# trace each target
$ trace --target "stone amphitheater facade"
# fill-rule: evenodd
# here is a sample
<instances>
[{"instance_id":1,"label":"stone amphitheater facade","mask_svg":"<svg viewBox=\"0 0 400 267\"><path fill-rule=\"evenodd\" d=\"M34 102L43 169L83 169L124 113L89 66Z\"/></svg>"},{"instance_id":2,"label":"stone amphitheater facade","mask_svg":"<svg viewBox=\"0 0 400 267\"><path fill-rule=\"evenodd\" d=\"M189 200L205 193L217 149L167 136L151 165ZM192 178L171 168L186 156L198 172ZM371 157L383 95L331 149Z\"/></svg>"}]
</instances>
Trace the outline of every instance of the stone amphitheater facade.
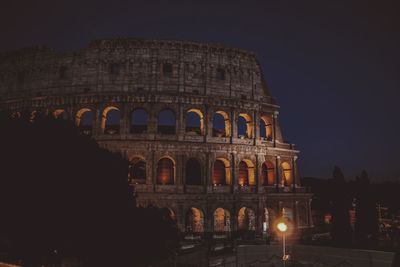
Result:
<instances>
[{"instance_id":1,"label":"stone amphitheater facade","mask_svg":"<svg viewBox=\"0 0 400 267\"><path fill-rule=\"evenodd\" d=\"M90 135L104 148L119 152L131 162L128 176L135 189L138 205L152 205L167 208L187 238L200 238L207 234L216 237L226 237L238 233L253 233L260 236L274 230L273 220L283 215L297 228L307 228L312 226L310 205L311 195L300 183L297 165L298 152L293 145L284 141L278 121L279 107L268 91L259 62L253 53L223 46L176 41L122 39L103 39L92 41L87 48L72 52L61 52L45 47L34 47L0 54L0 76L1 108L14 116L19 116L22 111L29 111L33 120L39 112L74 120L83 133Z\"/></svg>"}]
</instances>

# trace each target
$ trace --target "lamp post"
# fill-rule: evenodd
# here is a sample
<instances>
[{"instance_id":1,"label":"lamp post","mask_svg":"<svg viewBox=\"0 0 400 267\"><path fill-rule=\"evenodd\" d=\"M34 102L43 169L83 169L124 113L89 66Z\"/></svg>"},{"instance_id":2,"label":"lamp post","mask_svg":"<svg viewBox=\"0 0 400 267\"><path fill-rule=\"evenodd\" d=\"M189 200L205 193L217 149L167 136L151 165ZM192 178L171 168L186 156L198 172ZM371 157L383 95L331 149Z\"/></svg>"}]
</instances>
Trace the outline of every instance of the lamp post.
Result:
<instances>
[{"instance_id":1,"label":"lamp post","mask_svg":"<svg viewBox=\"0 0 400 267\"><path fill-rule=\"evenodd\" d=\"M283 222L281 222L277 224L277 226L278 230L282 233L283 239L283 257L282 255L283 266L285 267L285 263L287 259L288 261L289 255L286 255L285 240L285 234L288 228L287 224Z\"/></svg>"}]
</instances>

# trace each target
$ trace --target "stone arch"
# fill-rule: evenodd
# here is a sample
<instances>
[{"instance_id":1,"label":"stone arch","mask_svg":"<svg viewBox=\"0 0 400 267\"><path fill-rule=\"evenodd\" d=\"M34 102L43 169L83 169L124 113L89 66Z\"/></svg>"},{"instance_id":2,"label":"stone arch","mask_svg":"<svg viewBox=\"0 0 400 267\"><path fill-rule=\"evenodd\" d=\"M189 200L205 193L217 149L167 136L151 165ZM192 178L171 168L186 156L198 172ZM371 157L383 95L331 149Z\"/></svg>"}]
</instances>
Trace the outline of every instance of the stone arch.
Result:
<instances>
[{"instance_id":1,"label":"stone arch","mask_svg":"<svg viewBox=\"0 0 400 267\"><path fill-rule=\"evenodd\" d=\"M185 172L186 184L189 185L201 185L203 184L202 179L202 171L201 164L199 160L195 158L191 158L187 160L185 168Z\"/></svg>"},{"instance_id":2,"label":"stone arch","mask_svg":"<svg viewBox=\"0 0 400 267\"><path fill-rule=\"evenodd\" d=\"M232 180L231 177L230 163L227 159L223 158L217 158L213 166L213 184L214 186L223 185L230 185Z\"/></svg>"},{"instance_id":3,"label":"stone arch","mask_svg":"<svg viewBox=\"0 0 400 267\"><path fill-rule=\"evenodd\" d=\"M59 119L66 120L68 119L68 113L64 110L66 109L57 109L53 111L52 114L55 119Z\"/></svg>"},{"instance_id":4,"label":"stone arch","mask_svg":"<svg viewBox=\"0 0 400 267\"><path fill-rule=\"evenodd\" d=\"M185 223L186 231L189 233L199 234L204 232L204 214L202 210L194 207L191 207L186 213L185 219Z\"/></svg>"},{"instance_id":5,"label":"stone arch","mask_svg":"<svg viewBox=\"0 0 400 267\"><path fill-rule=\"evenodd\" d=\"M75 118L75 122L76 126L80 129L81 133L88 135L91 135L93 127L93 112L91 109L87 108L81 108L76 114Z\"/></svg>"},{"instance_id":6,"label":"stone arch","mask_svg":"<svg viewBox=\"0 0 400 267\"><path fill-rule=\"evenodd\" d=\"M222 137L229 137L231 132L231 125L230 120L228 114L224 111L219 110L214 113L213 120L213 136Z\"/></svg>"},{"instance_id":7,"label":"stone arch","mask_svg":"<svg viewBox=\"0 0 400 267\"><path fill-rule=\"evenodd\" d=\"M137 108L132 111L130 119L130 132L136 134L146 133L147 132L148 124L148 113L145 109L141 108Z\"/></svg>"},{"instance_id":8,"label":"stone arch","mask_svg":"<svg viewBox=\"0 0 400 267\"><path fill-rule=\"evenodd\" d=\"M163 157L158 161L157 166L157 175L156 180L157 184L166 185L171 185L175 183L175 164L174 162L171 158L167 157Z\"/></svg>"},{"instance_id":9,"label":"stone arch","mask_svg":"<svg viewBox=\"0 0 400 267\"><path fill-rule=\"evenodd\" d=\"M292 168L289 162L286 161L281 163L282 173L282 185L288 186L292 184L293 183L292 172Z\"/></svg>"},{"instance_id":10,"label":"stone arch","mask_svg":"<svg viewBox=\"0 0 400 267\"><path fill-rule=\"evenodd\" d=\"M255 231L256 229L256 218L254 210L251 209L247 207L243 207L239 209L237 218L238 226L238 230L245 231Z\"/></svg>"},{"instance_id":11,"label":"stone arch","mask_svg":"<svg viewBox=\"0 0 400 267\"><path fill-rule=\"evenodd\" d=\"M270 141L272 140L272 136L273 132L272 127L272 121L271 116L266 115L262 115L260 119L260 138L263 139Z\"/></svg>"},{"instance_id":12,"label":"stone arch","mask_svg":"<svg viewBox=\"0 0 400 267\"><path fill-rule=\"evenodd\" d=\"M163 216L165 219L169 219L175 221L176 221L177 217L176 213L172 208L168 207L161 207L160 209L163 214Z\"/></svg>"},{"instance_id":13,"label":"stone arch","mask_svg":"<svg viewBox=\"0 0 400 267\"><path fill-rule=\"evenodd\" d=\"M213 214L213 228L214 232L220 233L223 232L229 232L231 231L231 227L230 212L227 210L223 208L220 207L216 209Z\"/></svg>"},{"instance_id":14,"label":"stone arch","mask_svg":"<svg viewBox=\"0 0 400 267\"><path fill-rule=\"evenodd\" d=\"M141 157L134 157L134 158L130 160L129 171L129 177L131 181L135 184L145 184L146 182L146 161Z\"/></svg>"},{"instance_id":15,"label":"stone arch","mask_svg":"<svg viewBox=\"0 0 400 267\"><path fill-rule=\"evenodd\" d=\"M260 184L264 186L271 186L275 184L276 177L274 164L270 161L266 160L262 165L262 168L261 173L262 171L260 178Z\"/></svg>"},{"instance_id":16,"label":"stone arch","mask_svg":"<svg viewBox=\"0 0 400 267\"><path fill-rule=\"evenodd\" d=\"M160 134L172 135L176 133L176 116L174 111L168 108L161 110L158 114L158 119L157 121L158 125L157 132Z\"/></svg>"},{"instance_id":17,"label":"stone arch","mask_svg":"<svg viewBox=\"0 0 400 267\"><path fill-rule=\"evenodd\" d=\"M249 114L245 113L240 113L238 117L237 127L238 131L238 137L241 138L253 138L253 123L252 118Z\"/></svg>"},{"instance_id":18,"label":"stone arch","mask_svg":"<svg viewBox=\"0 0 400 267\"><path fill-rule=\"evenodd\" d=\"M114 106L109 106L105 108L104 109L102 113L101 124L101 128L104 134L118 134L120 131L120 122L121 114L120 109Z\"/></svg>"},{"instance_id":19,"label":"stone arch","mask_svg":"<svg viewBox=\"0 0 400 267\"><path fill-rule=\"evenodd\" d=\"M263 228L263 231L270 233L274 231L274 224L277 218L277 215L275 211L271 208L264 208Z\"/></svg>"},{"instance_id":20,"label":"stone arch","mask_svg":"<svg viewBox=\"0 0 400 267\"><path fill-rule=\"evenodd\" d=\"M204 135L204 128L205 130L204 122L204 118L203 114L199 109L194 108L190 109L186 112L186 124L185 131L186 133L190 133L198 135Z\"/></svg>"},{"instance_id":21,"label":"stone arch","mask_svg":"<svg viewBox=\"0 0 400 267\"><path fill-rule=\"evenodd\" d=\"M255 185L254 165L251 160L245 159L239 162L238 185L242 186Z\"/></svg>"}]
</instances>

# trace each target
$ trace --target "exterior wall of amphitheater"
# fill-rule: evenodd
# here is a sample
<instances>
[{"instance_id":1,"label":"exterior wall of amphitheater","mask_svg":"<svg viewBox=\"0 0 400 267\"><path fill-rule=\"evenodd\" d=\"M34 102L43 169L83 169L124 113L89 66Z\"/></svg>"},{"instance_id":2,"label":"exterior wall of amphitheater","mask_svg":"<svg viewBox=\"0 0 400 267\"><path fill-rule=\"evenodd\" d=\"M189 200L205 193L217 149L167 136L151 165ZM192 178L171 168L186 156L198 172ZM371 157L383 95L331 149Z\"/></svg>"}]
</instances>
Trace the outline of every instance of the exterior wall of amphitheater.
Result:
<instances>
[{"instance_id":1,"label":"exterior wall of amphitheater","mask_svg":"<svg viewBox=\"0 0 400 267\"><path fill-rule=\"evenodd\" d=\"M94 40L87 48L73 52L60 52L44 47L39 47L0 54L0 78L1 108L16 116L22 112L39 113L63 114L67 118L74 120L84 133L92 135L102 147L119 152L132 162L132 169L139 160L144 171L139 180L131 171L130 180L135 187L138 205L153 205L168 208L183 232L198 234L206 232L233 232L239 230L249 230L261 234L273 219L284 214L299 228L312 226L310 206L311 195L300 185L297 164L298 151L290 144L285 142L278 122L279 108L274 98L269 95L260 66L254 54L246 51L221 46L187 42L121 39L121 40ZM168 135L160 127L159 113L168 109L174 117L174 126L169 125ZM140 131L134 129L131 118L134 111L139 109L147 115L147 122L139 127ZM187 128L188 114L195 111L199 121L199 128ZM187 165L189 159L197 159L200 175L191 172ZM223 115L224 123L222 131L216 131L214 121L216 114ZM92 112L91 122L83 127L80 123L83 112ZM108 126L109 111L117 112L119 121ZM172 164L169 171L159 162L167 158ZM199 176L199 182L190 185L188 175ZM163 175L170 175L172 180L167 183L160 182ZM217 161L223 162L225 168L218 174ZM238 125L244 121L245 134L240 134ZM223 183L216 182L221 176Z\"/></svg>"}]
</instances>

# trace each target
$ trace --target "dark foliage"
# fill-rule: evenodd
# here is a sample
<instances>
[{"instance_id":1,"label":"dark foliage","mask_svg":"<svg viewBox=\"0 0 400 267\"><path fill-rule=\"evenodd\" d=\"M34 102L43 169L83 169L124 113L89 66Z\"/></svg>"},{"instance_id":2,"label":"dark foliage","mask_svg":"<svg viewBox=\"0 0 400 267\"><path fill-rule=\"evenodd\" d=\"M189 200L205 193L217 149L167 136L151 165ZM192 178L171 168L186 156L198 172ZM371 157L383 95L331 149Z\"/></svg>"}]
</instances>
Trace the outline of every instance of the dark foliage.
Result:
<instances>
[{"instance_id":1,"label":"dark foliage","mask_svg":"<svg viewBox=\"0 0 400 267\"><path fill-rule=\"evenodd\" d=\"M0 123L0 151L2 162L0 174L0 208L1 212L0 229L0 252L5 253L11 258L23 260L24 266L39 266L46 262L55 262L67 257L77 257L83 262L83 266L134 266L150 264L167 258L172 255L177 245L177 233L175 224L162 210L155 208L135 208L133 193L127 181L127 162L121 158L119 154L114 154L98 147L95 141L81 134L70 122L43 117L38 117L34 123L30 123L28 119L6 119L2 116Z\"/></svg>"},{"instance_id":2,"label":"dark foliage","mask_svg":"<svg viewBox=\"0 0 400 267\"><path fill-rule=\"evenodd\" d=\"M347 246L351 245L352 231L350 224L349 215L349 210L351 202L351 198L349 197L349 193L347 189L346 184L343 173L339 167L335 166L333 171L332 190L332 228L331 233L334 243L339 246Z\"/></svg>"},{"instance_id":3,"label":"dark foliage","mask_svg":"<svg viewBox=\"0 0 400 267\"><path fill-rule=\"evenodd\" d=\"M356 178L356 188L355 192L356 206L356 214L355 235L358 246L365 247L374 247L377 242L379 229L378 226L378 215L376 207L376 195L373 193L368 176L366 171L362 171L361 176Z\"/></svg>"}]
</instances>

